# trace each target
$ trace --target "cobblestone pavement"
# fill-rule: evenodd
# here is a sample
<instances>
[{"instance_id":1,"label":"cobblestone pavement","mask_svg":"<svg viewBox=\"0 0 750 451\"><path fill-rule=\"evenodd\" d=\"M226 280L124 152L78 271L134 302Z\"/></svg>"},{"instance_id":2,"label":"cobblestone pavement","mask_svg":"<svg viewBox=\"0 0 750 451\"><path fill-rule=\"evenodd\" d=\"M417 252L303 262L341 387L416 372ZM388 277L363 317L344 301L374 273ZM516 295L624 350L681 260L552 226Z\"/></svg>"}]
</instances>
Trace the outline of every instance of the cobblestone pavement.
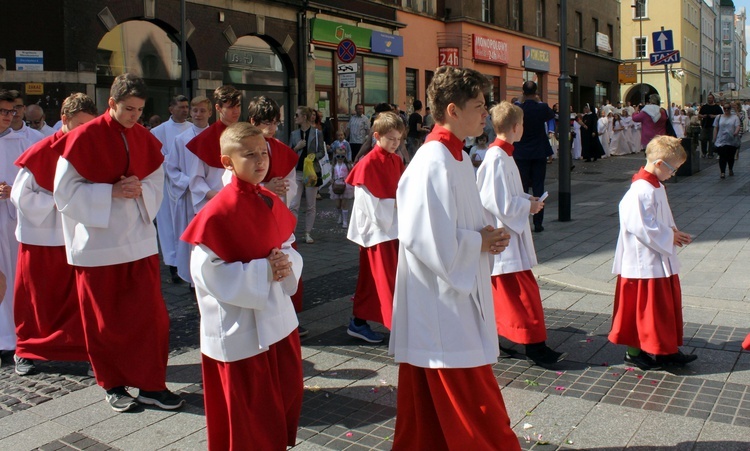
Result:
<instances>
[{"instance_id":1,"label":"cobblestone pavement","mask_svg":"<svg viewBox=\"0 0 750 451\"><path fill-rule=\"evenodd\" d=\"M739 345L750 325L750 316L737 309L725 317L711 310L713 304L722 303L730 283L717 281L715 299L686 308L685 351L699 354L699 361L685 369L646 372L622 366L623 349L607 342L612 300L606 266L613 250L611 230L603 230L598 248L575 236L595 224L610 225L616 220L616 205L634 170L644 163L642 154L589 163L577 162L571 179L576 201L572 225L555 221L557 163L548 166L548 185L551 195L545 233L535 235L541 265L536 272L543 296L550 346L571 355L562 367L554 371L528 365L520 347L502 343L518 351L515 358L501 360L493 366L515 431L524 449L660 450L665 449L706 450L750 450L750 353L740 353ZM358 248L346 239L330 200L320 200L313 245L299 244L304 260L305 311L300 314L301 323L311 331L303 341L305 395L296 450L386 450L392 447L398 368L387 354L387 344L365 346L345 333L358 272ZM21 378L13 373L11 364L0 367L0 449L206 449L198 345L198 309L187 285L162 284L171 320L170 387L183 394L188 404L181 413L145 409L134 415L115 415L102 401L103 395L86 372L86 363L41 362L39 374ZM698 179L680 178L669 189L676 213L686 215L688 194L679 194ZM750 164L739 162L736 179L749 176ZM716 160L701 160L705 178ZM750 290L750 275L736 282ZM742 180L733 180L733 192L745 185ZM714 264L704 258L700 264ZM568 257L577 248L576 258ZM736 265L740 256L732 254Z\"/></svg>"}]
</instances>

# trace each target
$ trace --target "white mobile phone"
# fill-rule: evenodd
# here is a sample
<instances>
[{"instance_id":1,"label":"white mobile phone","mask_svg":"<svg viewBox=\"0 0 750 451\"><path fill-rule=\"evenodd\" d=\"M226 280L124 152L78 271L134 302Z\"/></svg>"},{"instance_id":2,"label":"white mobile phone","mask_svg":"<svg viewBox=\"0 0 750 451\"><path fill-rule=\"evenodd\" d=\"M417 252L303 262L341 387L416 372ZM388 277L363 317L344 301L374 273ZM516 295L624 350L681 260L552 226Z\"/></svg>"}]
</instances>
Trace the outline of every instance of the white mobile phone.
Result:
<instances>
[{"instance_id":1,"label":"white mobile phone","mask_svg":"<svg viewBox=\"0 0 750 451\"><path fill-rule=\"evenodd\" d=\"M538 201L542 202L548 197L549 193L546 191L539 197Z\"/></svg>"}]
</instances>

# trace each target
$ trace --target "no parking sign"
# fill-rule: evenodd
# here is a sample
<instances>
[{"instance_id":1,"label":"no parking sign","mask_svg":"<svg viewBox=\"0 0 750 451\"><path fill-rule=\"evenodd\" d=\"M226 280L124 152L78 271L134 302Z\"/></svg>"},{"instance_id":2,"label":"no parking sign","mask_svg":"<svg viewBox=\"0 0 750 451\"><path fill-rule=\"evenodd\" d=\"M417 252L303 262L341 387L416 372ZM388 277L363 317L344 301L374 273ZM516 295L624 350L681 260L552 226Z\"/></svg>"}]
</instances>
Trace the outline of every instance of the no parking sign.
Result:
<instances>
[{"instance_id":1,"label":"no parking sign","mask_svg":"<svg viewBox=\"0 0 750 451\"><path fill-rule=\"evenodd\" d=\"M357 52L357 48L355 44L352 40L348 39L344 39L340 41L337 47L337 54L339 58L342 62L348 63L354 60L356 56Z\"/></svg>"}]
</instances>

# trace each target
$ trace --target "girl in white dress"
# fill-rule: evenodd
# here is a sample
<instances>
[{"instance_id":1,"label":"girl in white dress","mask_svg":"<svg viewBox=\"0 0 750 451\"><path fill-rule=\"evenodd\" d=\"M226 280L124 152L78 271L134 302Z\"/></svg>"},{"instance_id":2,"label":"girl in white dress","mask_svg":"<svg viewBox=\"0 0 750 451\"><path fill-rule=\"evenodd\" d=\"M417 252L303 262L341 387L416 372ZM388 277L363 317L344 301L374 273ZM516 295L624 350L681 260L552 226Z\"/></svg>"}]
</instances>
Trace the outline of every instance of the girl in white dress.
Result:
<instances>
[{"instance_id":1,"label":"girl in white dress","mask_svg":"<svg viewBox=\"0 0 750 451\"><path fill-rule=\"evenodd\" d=\"M610 149L611 129L610 122L608 118L607 110L603 109L600 110L599 118L597 122L597 131L599 135L599 139L601 143L604 150L604 154L601 158L607 158L610 154Z\"/></svg>"},{"instance_id":2,"label":"girl in white dress","mask_svg":"<svg viewBox=\"0 0 750 451\"><path fill-rule=\"evenodd\" d=\"M610 144L610 155L625 155L631 153L630 146L627 139L625 128L622 122L622 118L619 114L615 114L614 117L612 127L612 138Z\"/></svg>"},{"instance_id":3,"label":"girl in white dress","mask_svg":"<svg viewBox=\"0 0 750 451\"><path fill-rule=\"evenodd\" d=\"M672 120L672 124L677 138L682 138L685 136L684 119L679 108L674 108Z\"/></svg>"}]
</instances>

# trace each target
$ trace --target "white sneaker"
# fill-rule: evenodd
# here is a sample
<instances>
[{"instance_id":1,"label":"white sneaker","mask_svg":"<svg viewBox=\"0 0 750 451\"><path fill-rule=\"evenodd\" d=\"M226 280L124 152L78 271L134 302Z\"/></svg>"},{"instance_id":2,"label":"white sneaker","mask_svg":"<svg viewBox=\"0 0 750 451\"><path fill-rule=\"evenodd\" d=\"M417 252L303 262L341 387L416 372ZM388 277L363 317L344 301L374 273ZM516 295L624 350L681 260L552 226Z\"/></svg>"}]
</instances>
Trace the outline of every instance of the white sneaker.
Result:
<instances>
[{"instance_id":1,"label":"white sneaker","mask_svg":"<svg viewBox=\"0 0 750 451\"><path fill-rule=\"evenodd\" d=\"M309 233L306 233L305 236L305 242L308 244L312 244L315 242L313 238L311 237Z\"/></svg>"}]
</instances>

